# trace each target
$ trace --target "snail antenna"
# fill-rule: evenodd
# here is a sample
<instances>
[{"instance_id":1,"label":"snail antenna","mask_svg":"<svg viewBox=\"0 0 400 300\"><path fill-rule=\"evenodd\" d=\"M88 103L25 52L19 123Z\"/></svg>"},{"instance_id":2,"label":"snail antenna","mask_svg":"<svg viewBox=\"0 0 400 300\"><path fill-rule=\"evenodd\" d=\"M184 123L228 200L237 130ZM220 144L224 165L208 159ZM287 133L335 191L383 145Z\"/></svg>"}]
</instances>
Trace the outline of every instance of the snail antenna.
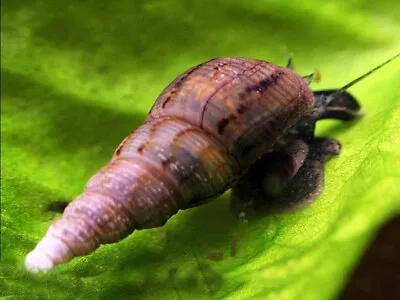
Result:
<instances>
[{"instance_id":1,"label":"snail antenna","mask_svg":"<svg viewBox=\"0 0 400 300\"><path fill-rule=\"evenodd\" d=\"M340 87L339 91L343 91L346 90L360 81L373 73L381 68L395 59L400 56L400 53L398 53L384 62L377 66L373 68L364 74L353 80L345 85L341 88Z\"/></svg>"}]
</instances>

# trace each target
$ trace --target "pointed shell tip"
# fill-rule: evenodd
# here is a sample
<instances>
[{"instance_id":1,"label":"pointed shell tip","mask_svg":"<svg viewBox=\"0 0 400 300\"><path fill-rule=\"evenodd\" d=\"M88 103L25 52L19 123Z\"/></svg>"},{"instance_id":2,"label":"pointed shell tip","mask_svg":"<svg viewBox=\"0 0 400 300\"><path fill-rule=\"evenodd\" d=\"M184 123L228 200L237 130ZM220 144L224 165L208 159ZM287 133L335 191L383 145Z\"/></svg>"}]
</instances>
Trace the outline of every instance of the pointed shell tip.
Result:
<instances>
[{"instance_id":1,"label":"pointed shell tip","mask_svg":"<svg viewBox=\"0 0 400 300\"><path fill-rule=\"evenodd\" d=\"M32 273L37 273L41 271L45 271L53 268L54 265L50 258L43 253L37 250L37 249L33 249L26 257L25 262L25 266L26 270Z\"/></svg>"}]
</instances>

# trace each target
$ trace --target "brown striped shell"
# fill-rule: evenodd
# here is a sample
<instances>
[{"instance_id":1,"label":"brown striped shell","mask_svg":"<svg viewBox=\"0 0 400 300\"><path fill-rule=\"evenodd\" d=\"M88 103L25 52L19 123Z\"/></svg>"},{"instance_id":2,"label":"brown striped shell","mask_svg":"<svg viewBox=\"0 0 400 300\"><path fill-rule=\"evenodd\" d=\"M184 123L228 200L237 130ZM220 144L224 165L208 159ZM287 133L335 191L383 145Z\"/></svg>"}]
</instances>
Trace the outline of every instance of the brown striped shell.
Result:
<instances>
[{"instance_id":1,"label":"brown striped shell","mask_svg":"<svg viewBox=\"0 0 400 300\"><path fill-rule=\"evenodd\" d=\"M272 149L285 132L314 107L315 99L306 82L302 77L287 68L279 67L264 61L239 58L220 58L211 60L190 69L174 80L158 97L145 122L122 142L109 163L90 179L83 193L67 206L62 217L51 225L45 236L27 256L25 264L29 271L45 270L78 256L90 253L102 244L116 242L129 235L136 229L150 228L162 225L179 210L198 205L224 192L261 156Z\"/></svg>"},{"instance_id":2,"label":"brown striped shell","mask_svg":"<svg viewBox=\"0 0 400 300\"><path fill-rule=\"evenodd\" d=\"M247 167L263 154L269 150L286 129L292 125L302 116L314 107L314 97L305 80L288 68L279 67L264 61L238 58L220 58L209 61L191 69L181 75L170 84L158 98L148 116L148 120L153 120L162 117L173 117L182 119L205 131L225 146L243 168Z\"/></svg>"}]
</instances>

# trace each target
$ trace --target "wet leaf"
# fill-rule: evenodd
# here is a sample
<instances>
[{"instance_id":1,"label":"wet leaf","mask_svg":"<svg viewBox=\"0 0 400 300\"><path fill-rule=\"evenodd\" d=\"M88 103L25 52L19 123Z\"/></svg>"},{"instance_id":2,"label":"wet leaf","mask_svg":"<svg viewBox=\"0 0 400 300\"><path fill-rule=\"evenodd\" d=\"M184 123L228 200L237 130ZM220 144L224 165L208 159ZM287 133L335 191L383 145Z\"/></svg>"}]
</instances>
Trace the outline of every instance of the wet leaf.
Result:
<instances>
[{"instance_id":1,"label":"wet leaf","mask_svg":"<svg viewBox=\"0 0 400 300\"><path fill-rule=\"evenodd\" d=\"M337 296L376 230L394 214L400 212L400 93L398 86L400 75L400 61L396 61L349 90L361 101L366 113L365 118L355 124L341 124L337 122L322 122L318 127L318 134L337 138L343 144L343 154L327 163L325 191L322 196L307 208L290 213L273 215L245 224L236 221L229 211L228 194L204 206L181 212L161 228L137 232L119 243L102 247L91 255L73 261L45 274L30 275L23 268L24 256L33 248L57 214L50 205L72 199L80 192L91 175L107 162L119 142L142 122L151 105L164 86L188 67L216 56L240 56L264 59L283 65L289 52L294 53L295 69L303 75L318 67L322 73L322 83L313 87L318 89L339 87L400 51L400 7L397 1L383 1L377 6L367 1L286 2L277 0L249 2L238 1L126 1L20 1L4 0L2 4L2 48L1 105L2 173L1 182L2 204L2 239L0 275L0 295L16 299L222 299L321 299L330 299ZM210 253L220 253L217 260L209 260Z\"/></svg>"}]
</instances>

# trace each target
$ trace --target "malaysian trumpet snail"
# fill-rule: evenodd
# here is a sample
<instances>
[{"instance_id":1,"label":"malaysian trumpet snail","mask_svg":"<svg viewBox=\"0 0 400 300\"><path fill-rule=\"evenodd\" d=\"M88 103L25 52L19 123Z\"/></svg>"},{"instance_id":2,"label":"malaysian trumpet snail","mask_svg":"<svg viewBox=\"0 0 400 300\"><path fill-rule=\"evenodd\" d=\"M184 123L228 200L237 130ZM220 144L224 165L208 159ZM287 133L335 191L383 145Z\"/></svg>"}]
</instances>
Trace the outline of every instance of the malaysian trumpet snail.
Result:
<instances>
[{"instance_id":1,"label":"malaysian trumpet snail","mask_svg":"<svg viewBox=\"0 0 400 300\"><path fill-rule=\"evenodd\" d=\"M258 209L267 204L262 198L284 193L286 184L293 190L295 179L301 177L302 166L319 162L320 167L327 158L340 152L338 141L314 138L315 121L330 118L348 121L360 115L360 106L352 95L347 92L347 88L393 59L384 63L340 89L312 92L308 85L313 76L301 76L292 71L289 63L287 67L277 66L265 61L240 58L223 58L213 59L190 69L175 79L159 96L143 124L122 141L109 163L90 179L84 191L66 207L61 218L53 222L44 237L26 257L25 264L27 270L33 272L50 269L75 257L91 253L102 244L114 243L130 235L134 230L162 226L172 216L180 210L198 206L214 198L232 187L233 208L238 213L252 205ZM269 179L268 162L275 161L274 155L278 155L279 164L271 167L272 174L281 168L279 188L275 189ZM252 190L252 184L260 188Z\"/></svg>"}]
</instances>

